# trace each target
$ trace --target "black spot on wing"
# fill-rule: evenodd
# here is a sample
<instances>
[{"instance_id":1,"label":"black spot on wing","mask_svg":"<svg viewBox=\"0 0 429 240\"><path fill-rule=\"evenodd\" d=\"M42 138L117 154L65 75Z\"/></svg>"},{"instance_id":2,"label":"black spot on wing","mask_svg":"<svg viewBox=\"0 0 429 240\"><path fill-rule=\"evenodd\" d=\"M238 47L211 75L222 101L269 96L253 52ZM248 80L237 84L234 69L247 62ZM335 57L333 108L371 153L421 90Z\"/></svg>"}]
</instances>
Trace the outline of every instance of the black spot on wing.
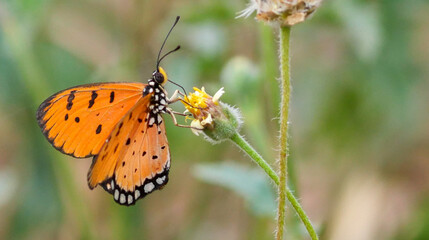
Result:
<instances>
[{"instance_id":1,"label":"black spot on wing","mask_svg":"<svg viewBox=\"0 0 429 240\"><path fill-rule=\"evenodd\" d=\"M76 90L72 90L74 91L71 91L68 97L67 102L66 108L67 110L71 110L71 109L73 105L73 100L75 99L75 95L73 94L77 91Z\"/></svg>"},{"instance_id":2,"label":"black spot on wing","mask_svg":"<svg viewBox=\"0 0 429 240\"><path fill-rule=\"evenodd\" d=\"M121 122L118 127L118 129L116 133L116 136L118 136L123 125L123 122Z\"/></svg>"},{"instance_id":3,"label":"black spot on wing","mask_svg":"<svg viewBox=\"0 0 429 240\"><path fill-rule=\"evenodd\" d=\"M91 99L89 100L89 104L88 108L90 108L94 105L95 101L95 100L98 96L99 95L95 92L97 91L92 91Z\"/></svg>"},{"instance_id":4,"label":"black spot on wing","mask_svg":"<svg viewBox=\"0 0 429 240\"><path fill-rule=\"evenodd\" d=\"M110 94L110 102L111 104L114 100L115 96L115 92L113 90Z\"/></svg>"},{"instance_id":5,"label":"black spot on wing","mask_svg":"<svg viewBox=\"0 0 429 240\"><path fill-rule=\"evenodd\" d=\"M96 134L99 134L100 133L102 129L102 125L101 124L99 125L98 126L96 130Z\"/></svg>"}]
</instances>

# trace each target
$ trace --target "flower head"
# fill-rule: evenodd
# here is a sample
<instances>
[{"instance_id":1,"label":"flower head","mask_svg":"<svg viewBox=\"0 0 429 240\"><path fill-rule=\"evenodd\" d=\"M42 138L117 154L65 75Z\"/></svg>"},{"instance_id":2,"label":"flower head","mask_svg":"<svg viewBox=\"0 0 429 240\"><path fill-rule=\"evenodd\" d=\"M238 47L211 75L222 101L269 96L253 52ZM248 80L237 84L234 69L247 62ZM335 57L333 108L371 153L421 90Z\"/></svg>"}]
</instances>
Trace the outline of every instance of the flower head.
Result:
<instances>
[{"instance_id":1,"label":"flower head","mask_svg":"<svg viewBox=\"0 0 429 240\"><path fill-rule=\"evenodd\" d=\"M283 26L292 26L298 23L302 22L314 12L320 5L322 0L251 0L251 1L248 7L242 11L238 17L247 17L251 15L255 10L257 14L256 19L267 22L272 23L278 23Z\"/></svg>"},{"instance_id":2,"label":"flower head","mask_svg":"<svg viewBox=\"0 0 429 240\"><path fill-rule=\"evenodd\" d=\"M214 97L211 96L206 93L204 87L201 88L201 90L195 87L194 88L195 93L191 93L187 96L185 96L185 101L182 101L188 111L192 114L195 119L207 125L212 125L212 115L221 116L221 110L219 107L219 103L218 101L224 92L222 88L216 93Z\"/></svg>"},{"instance_id":3,"label":"flower head","mask_svg":"<svg viewBox=\"0 0 429 240\"><path fill-rule=\"evenodd\" d=\"M193 133L197 135L203 133L207 139L213 142L221 141L228 138L234 134L239 127L241 122L238 111L230 106L219 101L220 97L224 94L223 88L220 89L212 96L206 93L204 87L200 89L194 87L194 92L184 97L183 103L187 111L192 114L193 118L191 125Z\"/></svg>"}]
</instances>

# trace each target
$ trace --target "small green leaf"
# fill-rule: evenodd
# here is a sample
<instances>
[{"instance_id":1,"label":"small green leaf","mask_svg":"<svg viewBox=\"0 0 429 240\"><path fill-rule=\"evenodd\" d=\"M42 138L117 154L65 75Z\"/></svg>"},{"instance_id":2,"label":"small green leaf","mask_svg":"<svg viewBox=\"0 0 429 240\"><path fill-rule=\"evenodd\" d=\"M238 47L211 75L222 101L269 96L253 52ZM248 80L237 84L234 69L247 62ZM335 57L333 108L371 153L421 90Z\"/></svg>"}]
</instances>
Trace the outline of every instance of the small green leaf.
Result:
<instances>
[{"instance_id":1,"label":"small green leaf","mask_svg":"<svg viewBox=\"0 0 429 240\"><path fill-rule=\"evenodd\" d=\"M194 176L205 182L221 186L230 189L245 199L251 212L256 215L261 216L273 216L275 212L275 199L273 190L269 183L268 179L260 169L256 169L229 162L223 162L225 163L207 164L198 164L194 167L193 172Z\"/></svg>"}]
</instances>

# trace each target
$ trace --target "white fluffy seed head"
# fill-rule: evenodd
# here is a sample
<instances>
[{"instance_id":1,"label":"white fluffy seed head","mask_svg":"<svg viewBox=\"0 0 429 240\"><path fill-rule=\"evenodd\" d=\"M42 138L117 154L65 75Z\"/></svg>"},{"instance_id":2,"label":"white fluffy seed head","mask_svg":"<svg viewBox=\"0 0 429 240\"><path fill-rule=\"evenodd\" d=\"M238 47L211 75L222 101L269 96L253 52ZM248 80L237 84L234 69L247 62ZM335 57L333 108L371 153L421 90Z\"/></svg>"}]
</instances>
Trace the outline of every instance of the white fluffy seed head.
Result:
<instances>
[{"instance_id":1,"label":"white fluffy seed head","mask_svg":"<svg viewBox=\"0 0 429 240\"><path fill-rule=\"evenodd\" d=\"M250 4L247 8L240 12L237 18L242 17L247 17L251 15L256 10L256 19L269 23L278 24L282 26L292 26L298 23L302 22L314 13L316 9L320 6L322 0L250 0Z\"/></svg>"}]
</instances>

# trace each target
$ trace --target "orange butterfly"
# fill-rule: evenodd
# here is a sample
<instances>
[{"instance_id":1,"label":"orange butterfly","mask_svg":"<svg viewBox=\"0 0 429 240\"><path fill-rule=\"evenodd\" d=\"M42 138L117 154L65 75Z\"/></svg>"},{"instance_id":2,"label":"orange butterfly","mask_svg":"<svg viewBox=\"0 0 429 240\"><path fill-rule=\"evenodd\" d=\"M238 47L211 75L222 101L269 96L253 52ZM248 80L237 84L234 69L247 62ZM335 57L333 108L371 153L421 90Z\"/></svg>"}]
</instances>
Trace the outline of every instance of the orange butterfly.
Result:
<instances>
[{"instance_id":1,"label":"orange butterfly","mask_svg":"<svg viewBox=\"0 0 429 240\"><path fill-rule=\"evenodd\" d=\"M161 60L169 54L178 50L180 46L160 58L160 54L169 35L180 18L178 17L166 37L159 51L156 70L147 84L139 83L100 83L77 86L57 93L45 100L37 110L37 120L44 134L50 143L59 151L77 158L94 157L88 173L88 183L90 190L100 185L109 193L113 195L115 201L122 205L133 205L138 200L155 190L163 187L168 181L168 176L171 158L162 113L169 113L173 118L175 125L182 126L178 124L174 116L177 112L172 111L167 105L178 100L177 92L168 100L167 93L163 86L169 79L163 68L159 67Z\"/></svg>"}]
</instances>

